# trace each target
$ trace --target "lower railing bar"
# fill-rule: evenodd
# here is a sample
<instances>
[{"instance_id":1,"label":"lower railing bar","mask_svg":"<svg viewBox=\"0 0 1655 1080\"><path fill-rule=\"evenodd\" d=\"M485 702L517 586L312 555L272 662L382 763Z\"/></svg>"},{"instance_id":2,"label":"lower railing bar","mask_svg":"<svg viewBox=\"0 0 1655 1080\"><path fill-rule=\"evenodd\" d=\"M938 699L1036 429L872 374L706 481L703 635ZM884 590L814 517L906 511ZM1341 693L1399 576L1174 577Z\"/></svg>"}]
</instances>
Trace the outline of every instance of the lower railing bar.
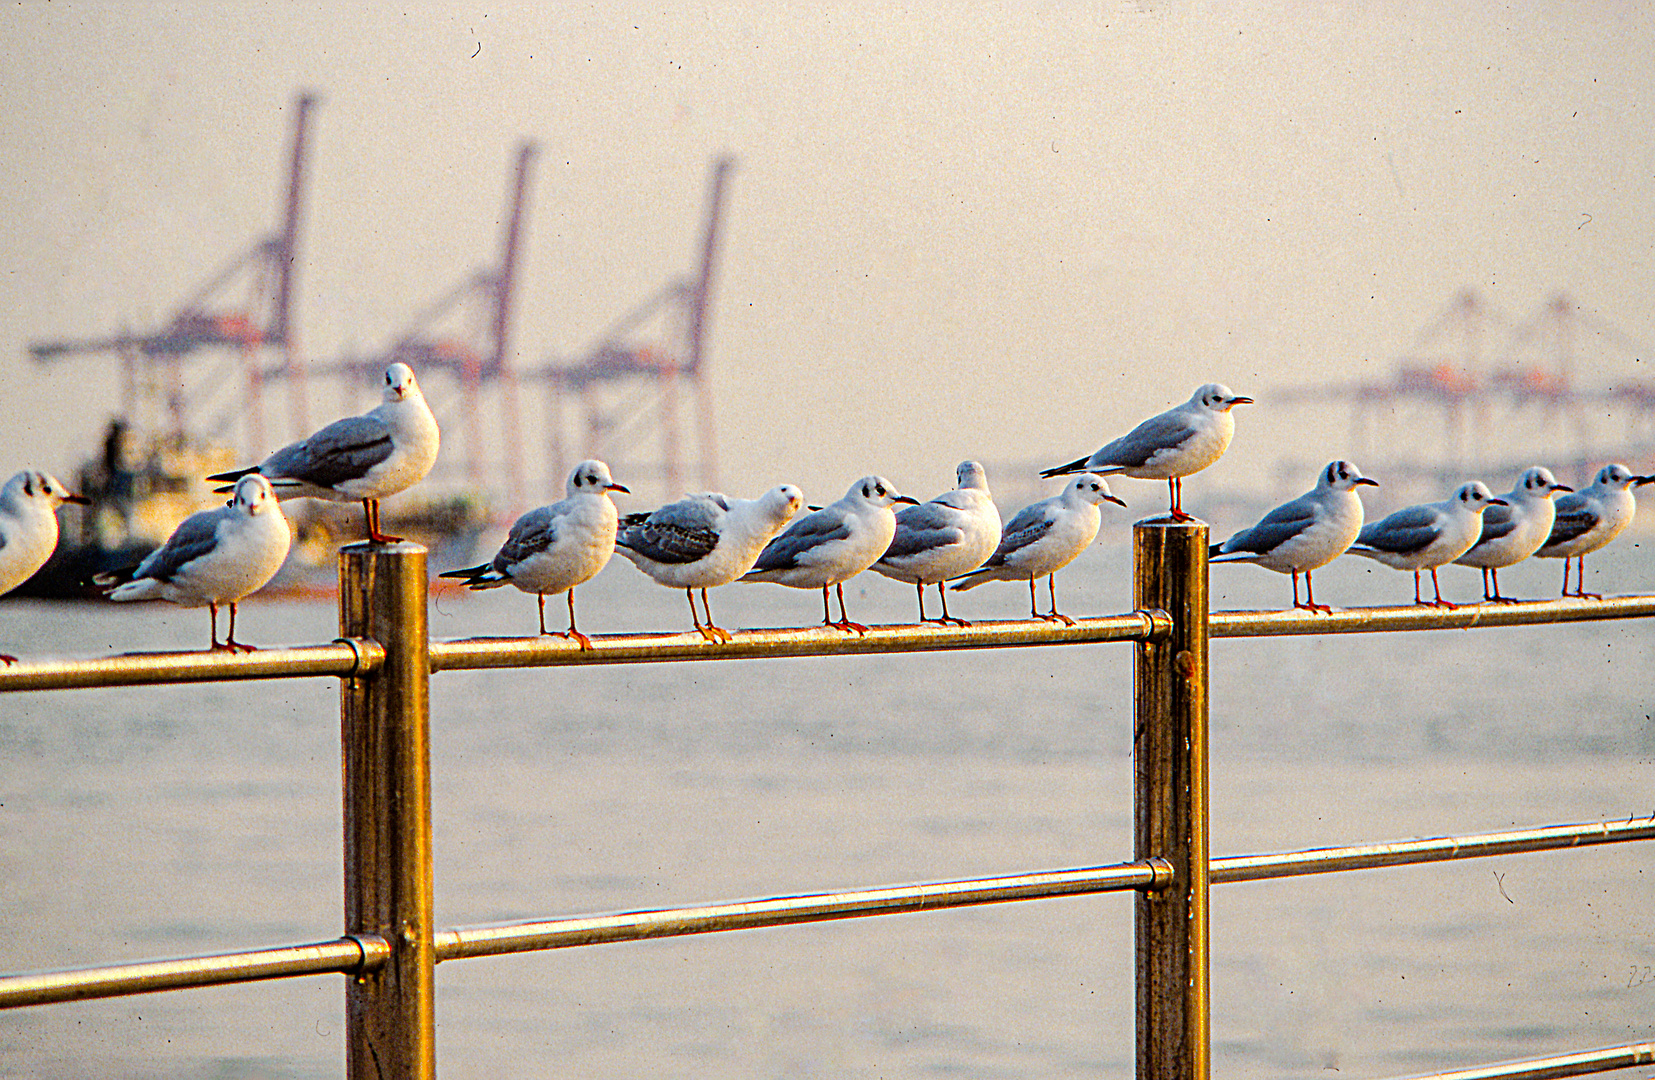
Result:
<instances>
[{"instance_id":1,"label":"lower railing bar","mask_svg":"<svg viewBox=\"0 0 1655 1080\"><path fill-rule=\"evenodd\" d=\"M383 662L384 650L377 642L363 639L338 639L331 644L262 649L249 653L214 652L134 653L91 659L26 661L0 667L0 692L145 685L151 684L325 676L345 678L372 673Z\"/></svg>"},{"instance_id":2,"label":"lower railing bar","mask_svg":"<svg viewBox=\"0 0 1655 1080\"><path fill-rule=\"evenodd\" d=\"M782 897L716 905L440 930L433 937L438 961L512 953L931 910L1016 901L1161 887L1171 880L1171 867L1162 859L1006 877L922 884L848 892Z\"/></svg>"},{"instance_id":3,"label":"lower railing bar","mask_svg":"<svg viewBox=\"0 0 1655 1080\"><path fill-rule=\"evenodd\" d=\"M1518 831L1413 840L1282 853L1213 858L1209 877L1214 884L1275 879L1295 876L1550 850L1632 841L1655 840L1655 817L1641 817L1623 821L1558 825Z\"/></svg>"},{"instance_id":4,"label":"lower railing bar","mask_svg":"<svg viewBox=\"0 0 1655 1080\"><path fill-rule=\"evenodd\" d=\"M1326 613L1297 610L1253 611L1214 611L1209 614L1209 633L1212 638L1461 629L1618 619L1655 616L1655 596L1617 596L1600 599L1557 598L1511 603L1484 602L1460 605L1452 609L1414 606L1341 609Z\"/></svg>"},{"instance_id":5,"label":"lower railing bar","mask_svg":"<svg viewBox=\"0 0 1655 1080\"><path fill-rule=\"evenodd\" d=\"M1655 1063L1655 1042L1612 1047L1553 1057L1500 1063L1420 1077L1413 1080L1546 1080L1602 1072Z\"/></svg>"},{"instance_id":6,"label":"lower railing bar","mask_svg":"<svg viewBox=\"0 0 1655 1080\"><path fill-rule=\"evenodd\" d=\"M824 626L736 631L729 643L710 643L695 633L592 636L590 650L561 637L481 638L430 643L432 671L468 669L852 655L1148 640L1171 632L1170 618L1163 612L1137 611L1111 616L1078 619L1074 627L1034 620L977 623L962 627L947 626L883 625L870 627L865 635Z\"/></svg>"},{"instance_id":7,"label":"lower railing bar","mask_svg":"<svg viewBox=\"0 0 1655 1080\"><path fill-rule=\"evenodd\" d=\"M238 952L66 970L0 975L0 1009L98 998L117 997L170 990L329 973L357 974L380 967L390 955L390 944L377 935L360 934L326 942Z\"/></svg>"}]
</instances>

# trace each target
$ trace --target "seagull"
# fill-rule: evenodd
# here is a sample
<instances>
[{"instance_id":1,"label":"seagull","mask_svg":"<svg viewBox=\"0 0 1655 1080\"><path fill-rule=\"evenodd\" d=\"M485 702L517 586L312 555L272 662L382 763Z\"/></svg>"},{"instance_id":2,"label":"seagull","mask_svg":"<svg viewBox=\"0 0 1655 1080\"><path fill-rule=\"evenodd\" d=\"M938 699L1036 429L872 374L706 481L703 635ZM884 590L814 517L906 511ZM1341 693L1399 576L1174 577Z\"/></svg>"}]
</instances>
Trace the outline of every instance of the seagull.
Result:
<instances>
[{"instance_id":1,"label":"seagull","mask_svg":"<svg viewBox=\"0 0 1655 1080\"><path fill-rule=\"evenodd\" d=\"M1311 491L1270 511L1258 524L1210 547L1210 562L1249 562L1292 576L1295 609L1331 612L1331 607L1314 602L1311 571L1326 565L1350 548L1363 526L1364 508L1355 489L1359 486L1378 486L1378 481L1363 476L1354 464L1343 459L1328 463ZM1298 574L1306 576L1306 603L1299 602Z\"/></svg>"},{"instance_id":2,"label":"seagull","mask_svg":"<svg viewBox=\"0 0 1655 1080\"><path fill-rule=\"evenodd\" d=\"M233 485L233 497L225 506L198 512L185 519L162 546L149 554L132 572L130 579L116 585L108 597L117 602L164 599L185 607L209 606L211 622L211 651L254 652L254 647L234 640L238 601L261 588L274 577L288 554L292 534L269 480L257 473L244 476ZM218 604L229 604L229 629L224 643L218 641L216 627ZM119 582L120 575L99 575L99 584Z\"/></svg>"},{"instance_id":3,"label":"seagull","mask_svg":"<svg viewBox=\"0 0 1655 1080\"><path fill-rule=\"evenodd\" d=\"M27 470L16 473L0 490L0 595L9 592L25 582L49 560L57 546L59 531L56 509L64 503L90 504L89 498L69 492L59 480L46 472ZM0 662L9 665L18 661L15 656L0 653Z\"/></svg>"},{"instance_id":4,"label":"seagull","mask_svg":"<svg viewBox=\"0 0 1655 1080\"><path fill-rule=\"evenodd\" d=\"M1143 422L1126 435L1107 444L1088 457L1040 472L1042 477L1088 472L1102 476L1121 474L1138 479L1167 479L1169 486L1172 519L1179 521L1192 520L1181 508L1181 479L1217 462L1229 445L1234 435L1234 419L1230 411L1235 405L1252 403L1254 399L1233 394L1228 387L1216 382L1200 386L1187 402Z\"/></svg>"},{"instance_id":5,"label":"seagull","mask_svg":"<svg viewBox=\"0 0 1655 1080\"><path fill-rule=\"evenodd\" d=\"M967 460L957 466L957 487L923 504L905 508L896 514L896 531L889 547L871 569L889 578L915 584L919 600L919 622L935 621L944 624L970 625L964 620L952 618L947 611L943 582L977 568L991 555L1001 535L1001 518L988 489L985 470L979 462ZM924 615L924 586L936 583L942 604L942 617L930 621Z\"/></svg>"},{"instance_id":6,"label":"seagull","mask_svg":"<svg viewBox=\"0 0 1655 1080\"><path fill-rule=\"evenodd\" d=\"M366 414L335 421L305 439L275 451L257 466L208 476L208 480L233 482L255 471L270 479L279 499L306 497L338 501L361 501L364 507L369 540L381 543L396 542L402 538L385 534L379 530L379 500L407 489L430 473L439 449L439 429L411 369L400 361L386 368L382 403ZM229 486L215 490L228 493Z\"/></svg>"},{"instance_id":7,"label":"seagull","mask_svg":"<svg viewBox=\"0 0 1655 1080\"><path fill-rule=\"evenodd\" d=\"M1004 528L997 548L982 567L962 576L952 588L959 592L993 580L1028 581L1031 600L1031 617L1073 626L1074 620L1057 612L1055 604L1055 572L1074 560L1094 539L1102 521L1098 505L1106 501L1125 507L1126 503L1112 494L1105 480L1095 474L1085 473L1070 481L1060 494L1043 499L1020 510ZM1047 576L1051 613L1041 614L1037 609L1035 582L1039 576Z\"/></svg>"},{"instance_id":8,"label":"seagull","mask_svg":"<svg viewBox=\"0 0 1655 1080\"><path fill-rule=\"evenodd\" d=\"M600 460L585 460L575 467L566 484L566 498L527 512L512 523L507 538L491 562L441 573L441 578L460 579L472 590L494 589L510 583L523 592L537 594L540 634L575 639L583 650L592 648L590 638L576 630L573 588L595 576L609 562L615 548L618 514L610 492L630 493L628 488L613 481L608 466ZM568 592L569 630L554 634L546 629L544 603L546 595Z\"/></svg>"},{"instance_id":9,"label":"seagull","mask_svg":"<svg viewBox=\"0 0 1655 1080\"><path fill-rule=\"evenodd\" d=\"M1556 510L1554 499L1558 492L1573 492L1572 488L1559 483L1549 469L1537 466L1524 471L1516 488L1501 497L1508 506L1491 506L1483 514L1480 538L1465 554L1454 560L1456 564L1479 567L1483 572L1484 601L1515 602L1515 598L1501 596L1496 572L1502 567L1513 565L1535 553L1552 533Z\"/></svg>"},{"instance_id":10,"label":"seagull","mask_svg":"<svg viewBox=\"0 0 1655 1080\"><path fill-rule=\"evenodd\" d=\"M1441 598L1437 569L1464 554L1477 540L1480 534L1482 513L1489 505L1506 506L1505 500L1493 497L1484 483L1473 481L1461 485L1449 500L1405 508L1362 528L1350 551L1376 560L1396 569L1413 571L1415 583L1415 604L1453 608L1457 606ZM1433 601L1424 601L1420 595L1420 574L1422 570L1430 570L1436 595Z\"/></svg>"},{"instance_id":11,"label":"seagull","mask_svg":"<svg viewBox=\"0 0 1655 1080\"><path fill-rule=\"evenodd\" d=\"M1561 596L1601 599L1601 595L1584 593L1584 556L1605 546L1629 524L1636 510L1635 497L1630 489L1655 481L1655 476L1634 475L1624 464L1612 463L1599 470L1592 485L1556 500L1555 521L1548 537L1536 553L1541 558L1564 558L1564 572ZM1577 559L1577 590L1572 594L1568 593L1569 559Z\"/></svg>"},{"instance_id":12,"label":"seagull","mask_svg":"<svg viewBox=\"0 0 1655 1080\"><path fill-rule=\"evenodd\" d=\"M873 565L889 547L897 527L892 504L918 505L915 499L898 493L886 479L872 474L857 481L839 501L797 519L763 548L753 568L739 579L744 582L772 582L796 588L823 590L824 624L865 634L867 627L849 620L845 611L842 582ZM832 621L828 595L829 585L838 591L841 619Z\"/></svg>"},{"instance_id":13,"label":"seagull","mask_svg":"<svg viewBox=\"0 0 1655 1080\"><path fill-rule=\"evenodd\" d=\"M693 494L648 513L626 515L616 539L617 551L660 585L686 590L695 629L710 642L729 642L730 632L714 625L706 590L736 580L752 568L765 544L790 521L803 505L803 491L791 484L781 484L754 500L731 499L719 493ZM692 590L699 587L707 623L701 624Z\"/></svg>"}]
</instances>

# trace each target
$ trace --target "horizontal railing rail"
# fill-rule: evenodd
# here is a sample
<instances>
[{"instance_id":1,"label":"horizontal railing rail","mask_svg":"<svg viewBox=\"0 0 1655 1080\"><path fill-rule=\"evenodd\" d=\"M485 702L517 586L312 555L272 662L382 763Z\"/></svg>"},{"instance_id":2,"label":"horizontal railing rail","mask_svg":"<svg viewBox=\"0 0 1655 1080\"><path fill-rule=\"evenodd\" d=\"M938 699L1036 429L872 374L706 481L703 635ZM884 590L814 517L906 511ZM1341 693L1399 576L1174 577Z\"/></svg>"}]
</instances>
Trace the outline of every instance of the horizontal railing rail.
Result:
<instances>
[{"instance_id":1,"label":"horizontal railing rail","mask_svg":"<svg viewBox=\"0 0 1655 1080\"><path fill-rule=\"evenodd\" d=\"M1163 859L1012 875L725 902L714 904L442 929L432 934L436 959L441 961L994 904L1160 888L1170 882L1171 868ZM359 934L330 942L57 971L0 975L0 1009L315 974L357 974L378 968L389 954L390 944L375 934ZM1210 861L1211 881L1222 884L1545 851L1655 839L1655 818L1582 823L1522 830L1218 858Z\"/></svg>"},{"instance_id":2,"label":"horizontal railing rail","mask_svg":"<svg viewBox=\"0 0 1655 1080\"><path fill-rule=\"evenodd\" d=\"M193 988L321 974L359 975L382 966L391 954L391 944L379 935L357 934L326 942L63 970L0 975L0 1009Z\"/></svg>"},{"instance_id":3,"label":"horizontal railing rail","mask_svg":"<svg viewBox=\"0 0 1655 1080\"><path fill-rule=\"evenodd\" d=\"M1621 1069L1655 1063L1655 1043L1638 1043L1598 1049L1573 1054L1500 1063L1415 1077L1409 1080L1549 1080Z\"/></svg>"},{"instance_id":4,"label":"horizontal railing rail","mask_svg":"<svg viewBox=\"0 0 1655 1080\"><path fill-rule=\"evenodd\" d=\"M969 626L875 625L864 636L827 627L784 628L737 631L729 643L709 643L694 633L591 636L591 650L559 637L475 638L429 642L431 672L466 670L881 654L1150 641L1168 634L1171 619L1164 611L1150 610L1079 619L1073 627L1033 620L979 622ZM268 648L249 653L184 651L132 653L86 659L24 660L0 668L0 693L199 682L316 677L351 678L375 673L384 662L384 646L368 638L340 638L328 644ZM1217 611L1209 613L1210 636L1224 638L1488 628L1655 617L1655 594L1589 600L1559 599L1511 604L1467 604L1452 610L1409 606L1341 609L1330 614L1299 611Z\"/></svg>"},{"instance_id":5,"label":"horizontal railing rail","mask_svg":"<svg viewBox=\"0 0 1655 1080\"><path fill-rule=\"evenodd\" d=\"M212 652L171 652L133 653L86 659L23 661L0 667L0 692L34 691L201 682L316 677L349 678L371 674L383 664L385 653L379 642L363 638L340 638L330 644L261 649L250 653Z\"/></svg>"}]
</instances>

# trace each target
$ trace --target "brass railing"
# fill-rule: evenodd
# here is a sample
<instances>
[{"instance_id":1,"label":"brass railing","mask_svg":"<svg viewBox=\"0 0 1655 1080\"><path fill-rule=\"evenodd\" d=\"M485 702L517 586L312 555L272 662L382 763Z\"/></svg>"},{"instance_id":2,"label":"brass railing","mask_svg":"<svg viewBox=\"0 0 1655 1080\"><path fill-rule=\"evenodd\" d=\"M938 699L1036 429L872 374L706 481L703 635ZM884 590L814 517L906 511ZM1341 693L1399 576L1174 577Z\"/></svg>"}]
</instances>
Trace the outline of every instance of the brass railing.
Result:
<instances>
[{"instance_id":1,"label":"brass railing","mask_svg":"<svg viewBox=\"0 0 1655 1080\"><path fill-rule=\"evenodd\" d=\"M1116 891L1135 893L1138 1076L1204 1078L1210 1075L1208 896L1209 885L1655 839L1655 818L1541 827L1507 832L1219 858L1208 854L1207 720L1208 640L1219 637L1457 629L1655 616L1655 596L1463 607L1354 609L1335 613L1207 611L1207 526L1155 518L1134 528L1134 612L1061 626L1030 620L957 627L875 627L862 636L827 628L745 631L718 645L687 634L598 637L589 651L559 638L428 640L426 551L416 544L351 545L340 552L340 636L330 644L243 654L157 653L71 661L22 663L0 669L0 692L181 682L328 676L340 679L344 776L345 928L334 941L73 970L0 975L0 1009L322 973L346 974L346 1070L350 1077L435 1077L434 966L439 962L482 956ZM1134 859L1123 863L984 878L440 930L433 925L428 678L444 670L774 658L1105 643L1134 642ZM1443 1074L1437 1080L1569 1076L1655 1062L1655 1045L1637 1044Z\"/></svg>"}]
</instances>

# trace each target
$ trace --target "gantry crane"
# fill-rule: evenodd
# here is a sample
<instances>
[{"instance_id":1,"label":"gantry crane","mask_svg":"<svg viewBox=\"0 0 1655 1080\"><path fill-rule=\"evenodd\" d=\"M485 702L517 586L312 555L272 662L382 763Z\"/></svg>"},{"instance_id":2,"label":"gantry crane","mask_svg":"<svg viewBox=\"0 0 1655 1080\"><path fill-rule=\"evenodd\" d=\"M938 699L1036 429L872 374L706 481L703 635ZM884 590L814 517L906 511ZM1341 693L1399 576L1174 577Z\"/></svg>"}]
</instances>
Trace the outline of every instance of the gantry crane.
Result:
<instances>
[{"instance_id":1,"label":"gantry crane","mask_svg":"<svg viewBox=\"0 0 1655 1080\"><path fill-rule=\"evenodd\" d=\"M34 360L44 363L88 355L115 354L122 363L122 406L125 422L163 423L161 416L143 417L148 398L162 398L167 432L178 441L204 427L199 412L217 386L190 388L183 362L204 350L229 350L241 365L246 395L242 436L244 453L264 453L263 383L274 374L287 380L292 427L302 431L307 425L305 373L294 335L294 279L307 157L307 129L317 96L306 91L295 98L283 214L278 228L235 256L192 295L161 328L145 332L124 331L98 338L39 342L29 345ZM273 366L264 355L272 351L277 355Z\"/></svg>"},{"instance_id":2,"label":"gantry crane","mask_svg":"<svg viewBox=\"0 0 1655 1080\"><path fill-rule=\"evenodd\" d=\"M665 495L676 496L690 470L685 459L679 411L680 388L687 386L695 397L696 456L693 462L696 486L709 491L717 488L715 421L706 360L710 297L720 242L721 220L733 158L725 154L713 163L697 270L693 276L673 280L611 326L577 359L552 358L534 373L547 387L547 424L553 493L561 496L563 479L573 464L566 428L565 405L571 398L581 418L577 426L580 455L602 457L620 474L635 476L653 468L659 471Z\"/></svg>"}]
</instances>

